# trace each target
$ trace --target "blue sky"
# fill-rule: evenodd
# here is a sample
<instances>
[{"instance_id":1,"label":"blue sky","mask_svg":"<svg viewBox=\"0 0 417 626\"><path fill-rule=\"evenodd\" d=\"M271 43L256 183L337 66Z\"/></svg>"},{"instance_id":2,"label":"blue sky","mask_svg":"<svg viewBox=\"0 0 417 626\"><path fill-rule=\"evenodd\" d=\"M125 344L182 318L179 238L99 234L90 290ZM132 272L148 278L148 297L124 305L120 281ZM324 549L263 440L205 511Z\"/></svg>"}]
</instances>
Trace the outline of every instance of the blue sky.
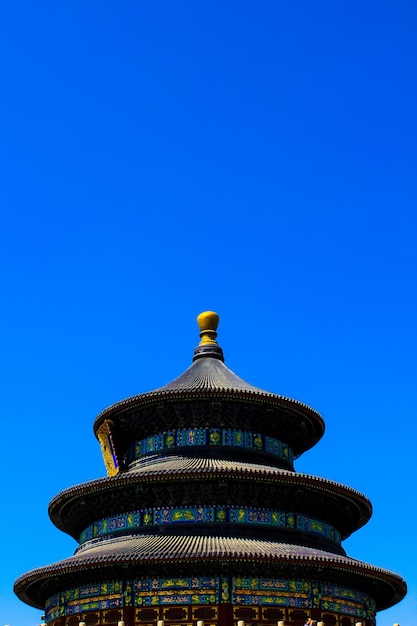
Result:
<instances>
[{"instance_id":1,"label":"blue sky","mask_svg":"<svg viewBox=\"0 0 417 626\"><path fill-rule=\"evenodd\" d=\"M344 544L350 556L396 571L408 581L409 595L400 605L378 615L377 626L412 626L417 612L415 461L416 436L417 118L417 6L415 2L355 1L172 2L15 0L0 7L0 75L1 329L0 403L3 474L1 520L0 626L36 626L41 615L13 597L12 583L21 573L71 555L76 544L53 527L46 514L49 501L64 488L106 474L91 426L98 412L122 398L163 385L187 368L199 337L195 317L201 310L214 309L220 314L219 340L229 366L250 383L306 402L322 414L327 425L324 439L298 461L295 469L340 481L366 494L375 506L372 520Z\"/></svg>"}]
</instances>

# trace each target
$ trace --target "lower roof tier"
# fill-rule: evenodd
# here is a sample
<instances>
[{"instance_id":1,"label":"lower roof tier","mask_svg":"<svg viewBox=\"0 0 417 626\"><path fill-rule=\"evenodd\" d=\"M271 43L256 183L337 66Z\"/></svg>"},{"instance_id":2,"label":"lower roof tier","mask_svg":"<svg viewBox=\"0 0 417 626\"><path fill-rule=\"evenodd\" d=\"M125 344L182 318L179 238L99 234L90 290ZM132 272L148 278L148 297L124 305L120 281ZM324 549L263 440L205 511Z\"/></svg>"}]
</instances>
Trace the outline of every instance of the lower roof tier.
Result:
<instances>
[{"instance_id":1,"label":"lower roof tier","mask_svg":"<svg viewBox=\"0 0 417 626\"><path fill-rule=\"evenodd\" d=\"M406 584L402 578L391 572L345 556L302 546L263 540L236 537L183 535L178 537L167 535L135 535L128 537L108 540L79 549L75 555L57 563L31 571L20 577L15 584L15 593L25 602L42 610L48 598L54 594L76 585L108 580L113 578L201 575L207 576L220 575L246 576L259 575L282 579L295 577L300 579L330 581L346 585L368 593L373 597L377 610L385 609L400 601L406 593Z\"/></svg>"}]
</instances>

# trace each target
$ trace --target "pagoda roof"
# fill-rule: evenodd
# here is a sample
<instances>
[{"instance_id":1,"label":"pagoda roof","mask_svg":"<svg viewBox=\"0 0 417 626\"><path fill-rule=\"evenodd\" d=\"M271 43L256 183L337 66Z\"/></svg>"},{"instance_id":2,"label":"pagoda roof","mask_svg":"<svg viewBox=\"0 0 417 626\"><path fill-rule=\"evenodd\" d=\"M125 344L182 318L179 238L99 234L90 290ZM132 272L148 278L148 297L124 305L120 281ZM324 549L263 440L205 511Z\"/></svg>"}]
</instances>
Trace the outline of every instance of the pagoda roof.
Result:
<instances>
[{"instance_id":1,"label":"pagoda roof","mask_svg":"<svg viewBox=\"0 0 417 626\"><path fill-rule=\"evenodd\" d=\"M341 532L345 538L368 521L372 514L372 506L369 500L359 491L334 481L308 474L298 473L273 466L234 460L229 460L206 457L197 457L173 456L163 457L155 456L144 460L128 471L112 477L104 477L68 488L56 496L49 505L49 516L56 526L76 537L83 529L83 521L78 514L71 522L72 531L68 527L67 512L80 500L86 505L90 498L93 502L97 495L115 493L118 489L133 488L142 483L184 481L185 475L189 480L232 479L265 483L293 488L310 490L318 495L332 498L337 494L354 513L353 517L343 516ZM90 510L85 505L85 510Z\"/></svg>"},{"instance_id":2,"label":"pagoda roof","mask_svg":"<svg viewBox=\"0 0 417 626\"><path fill-rule=\"evenodd\" d=\"M61 591L75 577L82 582L84 571L91 579L91 567L95 570L98 576L115 576L118 571L142 573L148 568L163 561L166 571L171 565L178 567L182 564L198 563L199 567L213 563L220 564L225 573L228 568L236 572L237 564L264 563L265 567L290 568L292 572L305 573L310 577L326 580L337 580L339 575L345 580L348 575L359 583L360 588L370 587L377 604L377 610L388 608L402 599L406 592L406 583L402 578L392 572L349 557L309 547L267 540L224 536L178 535L151 535L147 534L104 540L79 547L75 555L52 565L33 570L22 576L15 582L15 591L21 599L34 606L42 607L47 596L55 592L51 584ZM43 584L49 582L47 592Z\"/></svg>"},{"instance_id":3,"label":"pagoda roof","mask_svg":"<svg viewBox=\"0 0 417 626\"><path fill-rule=\"evenodd\" d=\"M102 424L107 421L112 422L115 426L115 431L125 428L122 424L124 414L133 412L139 423L144 423L143 417L138 415L142 409L160 405L161 402L167 403L181 401L217 398L225 400L234 400L253 405L262 405L272 408L282 409L281 414L295 419L303 432L303 437L290 443L295 454L300 454L315 445L324 434L324 421L318 412L300 401L264 390L245 381L225 365L222 349L215 340L218 317L214 312L206 312L198 317L201 341L194 351L193 361L188 369L172 381L163 386L151 391L135 395L120 401L107 408L98 415L94 423L94 429L96 436ZM155 416L151 421L155 426L157 417ZM127 435L124 431L122 437L126 440Z\"/></svg>"},{"instance_id":4,"label":"pagoda roof","mask_svg":"<svg viewBox=\"0 0 417 626\"><path fill-rule=\"evenodd\" d=\"M118 402L107 408L98 415L96 419L95 427L106 418L111 419L113 415L131 407L146 404L152 399L163 397L189 396L193 398L199 395L217 395L248 397L271 400L280 405L296 408L315 417L324 428L324 423L319 413L307 405L297 400L292 399L285 396L266 391L247 382L237 375L220 360L209 353L192 363L190 367L177 378L165 385L152 391L138 394Z\"/></svg>"},{"instance_id":5,"label":"pagoda roof","mask_svg":"<svg viewBox=\"0 0 417 626\"><path fill-rule=\"evenodd\" d=\"M355 489L337 482L310 474L295 472L273 466L230 460L203 457L173 456L163 457L155 456L147 459L128 472L122 473L116 476L100 478L73 486L63 491L52 500L49 506L50 512L54 511L58 506L62 506L65 501L71 500L75 497L103 491L113 491L117 485L126 485L136 483L138 478L151 478L161 476L166 476L173 480L178 479L183 480L184 474L191 476L208 478L214 476L258 477L262 479L299 484L319 485L322 490L328 488L332 493L336 492L361 501L363 506L371 511L371 503L364 495Z\"/></svg>"},{"instance_id":6,"label":"pagoda roof","mask_svg":"<svg viewBox=\"0 0 417 626\"><path fill-rule=\"evenodd\" d=\"M16 580L15 592L27 604L43 609L48 598L71 588L105 581L159 576L163 566L164 576L188 575L223 576L258 576L328 582L367 592L375 601L377 611L388 608L401 600L406 593L406 582L395 573L349 557L339 542L365 524L373 513L369 500L358 491L328 479L293 471L292 458L311 448L324 434L324 422L318 413L303 403L266 391L248 383L225 365L222 350L216 341L218 317L214 312L205 312L198 317L201 341L194 351L193 363L185 372L164 386L119 402L99 414L94 425L109 475L66 489L51 501L48 514L55 525L81 542L72 556L53 564L30 571ZM224 432L264 436L284 447L291 463L274 460L267 447L255 451L248 444L228 446ZM292 525L254 526L248 516L238 525L229 513L238 507L257 512L277 512L298 516ZM216 511L212 518L192 519L190 523L173 518L183 508L198 505ZM113 536L113 516L136 515L135 522L121 531L123 535ZM318 536L303 522L327 522L331 532ZM165 525L158 516L164 505L174 512ZM205 435L222 431L213 446ZM217 506L223 511L233 502L232 508L223 516L217 516ZM189 445L185 435L192 431L193 446Z\"/></svg>"}]
</instances>

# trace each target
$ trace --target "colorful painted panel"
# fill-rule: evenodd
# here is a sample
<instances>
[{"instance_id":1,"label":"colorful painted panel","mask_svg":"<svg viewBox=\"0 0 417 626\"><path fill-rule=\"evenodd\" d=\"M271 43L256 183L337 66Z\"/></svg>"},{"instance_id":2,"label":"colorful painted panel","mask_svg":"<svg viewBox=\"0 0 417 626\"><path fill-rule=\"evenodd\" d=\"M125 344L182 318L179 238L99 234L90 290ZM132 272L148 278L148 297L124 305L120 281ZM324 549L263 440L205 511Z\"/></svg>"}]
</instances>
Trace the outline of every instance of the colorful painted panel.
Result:
<instances>
[{"instance_id":1,"label":"colorful painted panel","mask_svg":"<svg viewBox=\"0 0 417 626\"><path fill-rule=\"evenodd\" d=\"M224 591L224 584L219 577L187 577L183 578L145 579L136 579L134 582L134 600L135 606L141 606L194 605L217 604L221 602L222 594ZM226 580L226 586L228 589L228 584Z\"/></svg>"},{"instance_id":2,"label":"colorful painted panel","mask_svg":"<svg viewBox=\"0 0 417 626\"><path fill-rule=\"evenodd\" d=\"M177 431L176 442L176 447L193 446L203 446L207 445L207 433L206 429L182 429Z\"/></svg>"},{"instance_id":3,"label":"colorful painted panel","mask_svg":"<svg viewBox=\"0 0 417 626\"><path fill-rule=\"evenodd\" d=\"M197 507L193 508L166 508L159 510L153 512L153 525L179 523L186 523L213 522L215 519L215 513L214 511L215 507Z\"/></svg>"},{"instance_id":4,"label":"colorful painted panel","mask_svg":"<svg viewBox=\"0 0 417 626\"><path fill-rule=\"evenodd\" d=\"M271 437L265 436L264 439L264 448L267 453L273 454L291 461L293 461L293 457L291 451L287 445L276 439Z\"/></svg>"},{"instance_id":5,"label":"colorful painted panel","mask_svg":"<svg viewBox=\"0 0 417 626\"><path fill-rule=\"evenodd\" d=\"M64 603L60 593L58 593L48 599L45 606L45 613L47 621L54 620L64 615Z\"/></svg>"},{"instance_id":6,"label":"colorful painted panel","mask_svg":"<svg viewBox=\"0 0 417 626\"><path fill-rule=\"evenodd\" d=\"M162 434L157 434L142 440L135 445L135 453L139 452L139 457L154 453L160 451L164 450L164 439Z\"/></svg>"},{"instance_id":7,"label":"colorful painted panel","mask_svg":"<svg viewBox=\"0 0 417 626\"><path fill-rule=\"evenodd\" d=\"M240 447L248 449L253 449L253 433L239 430L226 429L222 429L222 445L225 446Z\"/></svg>"},{"instance_id":8,"label":"colorful painted panel","mask_svg":"<svg viewBox=\"0 0 417 626\"><path fill-rule=\"evenodd\" d=\"M375 603L372 598L363 592L326 583L303 581L254 578L233 578L232 585L232 603L237 605L256 606L270 606L316 608L360 618L374 620L376 611Z\"/></svg>"},{"instance_id":9,"label":"colorful painted panel","mask_svg":"<svg viewBox=\"0 0 417 626\"><path fill-rule=\"evenodd\" d=\"M298 530L315 534L331 540L340 545L341 541L340 533L331 525L326 522L301 514L295 514L291 512L243 507L206 506L180 508L170 507L154 509L150 508L101 519L95 522L82 532L79 539L80 544L88 541L115 536L146 527L180 523L223 523L240 524L275 527Z\"/></svg>"},{"instance_id":10,"label":"colorful painted panel","mask_svg":"<svg viewBox=\"0 0 417 626\"><path fill-rule=\"evenodd\" d=\"M360 591L333 584L323 583L321 586L321 591L322 597L321 602L322 608L331 611L339 612L353 616L358 616L366 618L370 610L374 612L376 609L374 601L370 599L368 595ZM362 607L358 614L358 606Z\"/></svg>"},{"instance_id":11,"label":"colorful painted panel","mask_svg":"<svg viewBox=\"0 0 417 626\"><path fill-rule=\"evenodd\" d=\"M309 608L312 591L312 587L311 583L304 581L251 578L240 578L233 578L233 588L232 603L239 605L288 606Z\"/></svg>"},{"instance_id":12,"label":"colorful painted panel","mask_svg":"<svg viewBox=\"0 0 417 626\"><path fill-rule=\"evenodd\" d=\"M253 577L175 577L173 578L138 578L134 580L112 581L74 588L52 596L47 600L45 610L47 624L59 617L95 611L126 607L168 606L189 605L199 606L231 603L235 606L253 606L316 609L367 620L374 624L376 611L373 599L363 592L329 583L322 583L315 581L276 579Z\"/></svg>"},{"instance_id":13,"label":"colorful painted panel","mask_svg":"<svg viewBox=\"0 0 417 626\"><path fill-rule=\"evenodd\" d=\"M153 435L135 443L127 453L127 462L129 463L152 454L173 449L194 446L218 446L240 448L267 453L278 457L292 465L293 461L293 454L288 445L272 437L253 432L233 429L207 428L191 428L187 429L179 429Z\"/></svg>"},{"instance_id":14,"label":"colorful painted panel","mask_svg":"<svg viewBox=\"0 0 417 626\"><path fill-rule=\"evenodd\" d=\"M51 597L47 602L45 612L47 622L62 616L74 615L83 612L117 608L121 608L124 604L128 583L123 583L123 581L118 580L107 582L77 587Z\"/></svg>"}]
</instances>

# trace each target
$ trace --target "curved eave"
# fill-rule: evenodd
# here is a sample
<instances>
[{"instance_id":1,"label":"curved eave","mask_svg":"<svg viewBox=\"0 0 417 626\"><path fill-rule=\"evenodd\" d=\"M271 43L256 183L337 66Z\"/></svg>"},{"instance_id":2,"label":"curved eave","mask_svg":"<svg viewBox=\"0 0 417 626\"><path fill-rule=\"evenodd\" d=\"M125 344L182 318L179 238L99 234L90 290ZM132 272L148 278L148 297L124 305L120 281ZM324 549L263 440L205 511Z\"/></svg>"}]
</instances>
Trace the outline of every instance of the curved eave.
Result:
<instances>
[{"instance_id":1,"label":"curved eave","mask_svg":"<svg viewBox=\"0 0 417 626\"><path fill-rule=\"evenodd\" d=\"M236 389L230 388L194 390L190 389L168 389L161 388L161 389L136 395L123 400L116 403L107 408L96 417L94 424L95 431L105 419L112 419L117 415L133 408L137 408L147 406L162 398L185 399L221 397L228 399L233 399L250 400L256 402L268 402L272 405L296 411L315 420L322 425L324 433L324 422L319 413L307 405L299 401L283 396L270 393L256 388L250 389Z\"/></svg>"},{"instance_id":2,"label":"curved eave","mask_svg":"<svg viewBox=\"0 0 417 626\"><path fill-rule=\"evenodd\" d=\"M355 580L358 589L371 590L379 610L386 609L400 601L406 595L406 583L402 578L390 571L344 556L306 547L261 540L224 537L137 535L126 538L109 540L81 550L75 555L58 563L34 570L20 577L15 583L15 592L22 601L41 609L45 607L46 598L74 583L74 575L80 581L98 582L91 580L92 568L98 577L143 575L147 568L162 563L164 567L195 564L200 567L202 563L220 565L229 568L231 573L238 563L243 566L253 564L295 570L300 575L312 579L331 580L336 576L348 575Z\"/></svg>"},{"instance_id":3,"label":"curved eave","mask_svg":"<svg viewBox=\"0 0 417 626\"><path fill-rule=\"evenodd\" d=\"M117 424L119 416L127 412L151 407L162 401L172 402L220 399L224 401L233 401L261 405L267 404L270 408L275 408L308 420L311 426L311 433L308 439L302 442L292 442L292 448L297 456L310 449L322 438L325 430L324 421L318 412L301 402L282 396L255 389L237 389L231 388L195 390L162 388L162 389L134 396L121 401L109 407L98 415L93 425L95 436L101 424L106 420L111 420Z\"/></svg>"},{"instance_id":4,"label":"curved eave","mask_svg":"<svg viewBox=\"0 0 417 626\"><path fill-rule=\"evenodd\" d=\"M358 511L356 526L351 528L351 532L363 526L370 518L372 514L372 506L369 500L358 491L337 482L307 474L293 472L269 466L250 464L241 462L216 459L179 457L175 456L148 462L134 470L111 477L102 478L72 487L58 494L51 502L49 506L49 515L55 526L64 532L68 532L63 517L63 510L79 499L100 494L107 493L143 482L150 483L158 481L183 481L185 476L190 480L208 480L216 478L247 480L311 489L317 492L327 493L331 496L338 495L348 501ZM344 538L351 534L347 533Z\"/></svg>"}]
</instances>

